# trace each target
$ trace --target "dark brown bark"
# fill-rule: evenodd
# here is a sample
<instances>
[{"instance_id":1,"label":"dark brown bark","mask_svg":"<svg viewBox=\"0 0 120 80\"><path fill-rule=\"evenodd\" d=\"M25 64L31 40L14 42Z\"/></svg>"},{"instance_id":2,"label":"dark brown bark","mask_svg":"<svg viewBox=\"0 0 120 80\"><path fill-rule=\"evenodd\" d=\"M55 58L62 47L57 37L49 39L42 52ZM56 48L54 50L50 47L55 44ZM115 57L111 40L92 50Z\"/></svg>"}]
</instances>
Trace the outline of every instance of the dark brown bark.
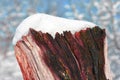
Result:
<instances>
[{"instance_id":1,"label":"dark brown bark","mask_svg":"<svg viewBox=\"0 0 120 80\"><path fill-rule=\"evenodd\" d=\"M27 35L22 37L22 40L18 41L16 45L15 46L15 51L16 57L20 66L21 70L22 71L24 80L107 80L105 75L105 71L104 69L105 65L104 50L104 41L106 34L105 35L105 30L98 27L93 27L95 28L87 28L86 30L82 30L73 34L69 31L62 32L64 33L62 34L56 33L55 38L54 38L48 33L42 33L41 31L39 32L32 29L30 29L28 34Z\"/></svg>"}]
</instances>

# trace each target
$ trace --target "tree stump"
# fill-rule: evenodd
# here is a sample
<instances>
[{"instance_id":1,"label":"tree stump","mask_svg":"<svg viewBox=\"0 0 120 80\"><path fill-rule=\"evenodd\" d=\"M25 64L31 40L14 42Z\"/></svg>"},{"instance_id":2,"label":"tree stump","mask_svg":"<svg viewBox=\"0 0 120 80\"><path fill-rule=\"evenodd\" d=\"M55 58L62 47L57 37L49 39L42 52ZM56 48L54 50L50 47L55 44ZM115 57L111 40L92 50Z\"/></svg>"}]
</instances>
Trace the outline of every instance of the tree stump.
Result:
<instances>
[{"instance_id":1,"label":"tree stump","mask_svg":"<svg viewBox=\"0 0 120 80\"><path fill-rule=\"evenodd\" d=\"M16 57L21 69L23 76L24 80L108 80L110 79L106 77L105 66L105 53L106 55L104 48L105 50L105 39L106 35L105 30L100 28L97 26L96 26L92 28L86 28L85 30L81 30L72 34L71 31L65 31L61 34L57 32L54 38L48 33L44 33L41 31L37 31L31 28L29 30L28 34L24 36L22 36L22 39L17 42L15 46L15 53Z\"/></svg>"}]
</instances>

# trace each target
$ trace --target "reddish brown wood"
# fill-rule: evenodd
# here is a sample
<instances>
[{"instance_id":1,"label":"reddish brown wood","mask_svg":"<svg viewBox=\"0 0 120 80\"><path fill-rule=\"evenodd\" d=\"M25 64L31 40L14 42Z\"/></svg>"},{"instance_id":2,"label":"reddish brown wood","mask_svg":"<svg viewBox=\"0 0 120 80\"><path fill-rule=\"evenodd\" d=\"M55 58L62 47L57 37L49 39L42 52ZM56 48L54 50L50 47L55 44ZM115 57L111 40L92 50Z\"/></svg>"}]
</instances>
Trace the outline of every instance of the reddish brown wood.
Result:
<instances>
[{"instance_id":1,"label":"reddish brown wood","mask_svg":"<svg viewBox=\"0 0 120 80\"><path fill-rule=\"evenodd\" d=\"M105 74L104 68L105 64L104 51L104 41L106 34L105 35L105 30L98 27L93 27L95 28L87 28L86 30L82 30L77 32L74 34L73 34L69 31L64 31L63 34L56 33L55 38L54 38L48 33L39 32L32 29L30 29L28 34L27 35L22 37L22 40L18 41L16 45L15 46L15 53L16 57L21 69L23 76L24 80L107 80Z\"/></svg>"}]
</instances>

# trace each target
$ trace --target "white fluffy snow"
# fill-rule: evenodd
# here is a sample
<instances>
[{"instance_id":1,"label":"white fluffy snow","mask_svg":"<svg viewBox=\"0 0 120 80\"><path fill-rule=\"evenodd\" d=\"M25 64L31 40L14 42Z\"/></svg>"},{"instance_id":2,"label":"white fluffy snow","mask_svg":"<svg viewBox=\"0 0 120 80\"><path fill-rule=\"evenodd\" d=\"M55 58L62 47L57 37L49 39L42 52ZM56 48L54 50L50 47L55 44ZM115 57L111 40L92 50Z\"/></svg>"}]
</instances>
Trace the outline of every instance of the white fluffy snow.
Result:
<instances>
[{"instance_id":1,"label":"white fluffy snow","mask_svg":"<svg viewBox=\"0 0 120 80\"><path fill-rule=\"evenodd\" d=\"M76 30L77 31L83 29L87 27L93 27L96 25L90 22L79 20L73 20L62 18L49 15L41 13L37 13L39 14L35 14L29 17L24 20L23 21L17 28L16 31L15 35L13 39L13 44L15 45L17 41L21 39L21 37L27 33L30 27L31 28L32 28L38 31L41 30L43 32L48 32L53 36L54 36L56 32L62 33L62 32L67 30L68 31L72 31L73 34Z\"/></svg>"}]
</instances>

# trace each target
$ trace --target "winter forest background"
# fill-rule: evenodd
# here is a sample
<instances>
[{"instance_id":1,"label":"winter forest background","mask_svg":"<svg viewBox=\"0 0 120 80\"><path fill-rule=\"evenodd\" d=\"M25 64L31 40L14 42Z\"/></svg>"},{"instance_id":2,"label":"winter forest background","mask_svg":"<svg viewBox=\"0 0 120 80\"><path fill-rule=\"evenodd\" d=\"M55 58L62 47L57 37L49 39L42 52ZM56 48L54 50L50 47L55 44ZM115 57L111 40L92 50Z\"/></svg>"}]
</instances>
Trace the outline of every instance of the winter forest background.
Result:
<instances>
[{"instance_id":1,"label":"winter forest background","mask_svg":"<svg viewBox=\"0 0 120 80\"><path fill-rule=\"evenodd\" d=\"M12 43L12 39L14 35L16 27L19 25L22 20L31 15L39 12L40 13L46 13L51 15L55 15L61 17L69 18L70 19L85 20L96 23L98 25L103 28L106 28L108 41L108 57L110 61L110 66L113 74L113 80L120 80L120 37L120 0L0 0L0 80L23 80L22 77L20 70L14 55L13 47Z\"/></svg>"}]
</instances>

